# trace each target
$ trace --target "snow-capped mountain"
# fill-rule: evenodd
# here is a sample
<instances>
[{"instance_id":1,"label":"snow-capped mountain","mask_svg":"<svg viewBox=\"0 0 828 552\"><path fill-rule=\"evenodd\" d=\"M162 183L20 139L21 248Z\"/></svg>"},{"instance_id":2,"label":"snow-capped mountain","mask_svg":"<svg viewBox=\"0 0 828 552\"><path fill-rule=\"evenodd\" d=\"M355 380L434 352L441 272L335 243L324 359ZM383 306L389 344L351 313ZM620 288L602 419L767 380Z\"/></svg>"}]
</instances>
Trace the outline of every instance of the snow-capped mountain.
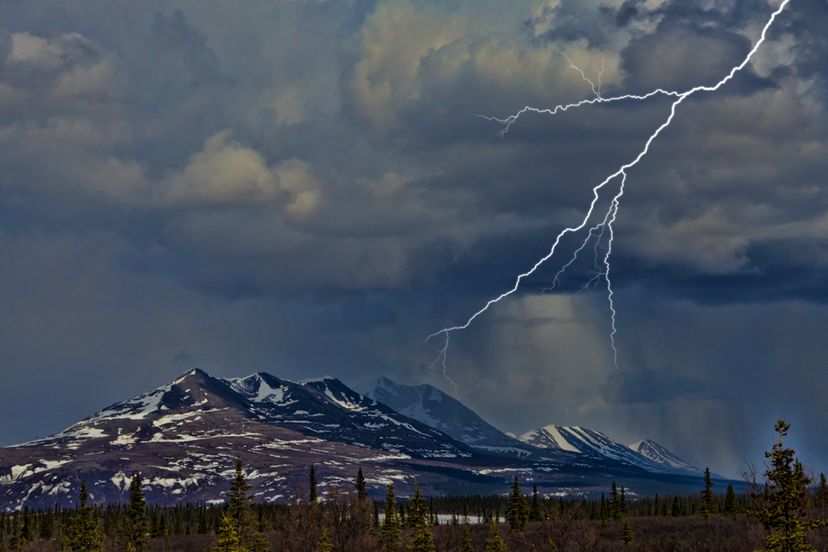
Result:
<instances>
[{"instance_id":1,"label":"snow-capped mountain","mask_svg":"<svg viewBox=\"0 0 828 552\"><path fill-rule=\"evenodd\" d=\"M646 457L655 463L672 468L676 470L691 473L702 473L702 470L689 464L661 445L650 439L646 439L629 445L631 449Z\"/></svg>"},{"instance_id":2,"label":"snow-capped mountain","mask_svg":"<svg viewBox=\"0 0 828 552\"><path fill-rule=\"evenodd\" d=\"M665 448L650 440L640 442L641 449L616 442L601 432L577 426L548 425L520 436L521 440L538 448L558 450L596 458L603 458L621 462L653 472L699 473L698 469L686 464Z\"/></svg>"},{"instance_id":3,"label":"snow-capped mountain","mask_svg":"<svg viewBox=\"0 0 828 552\"><path fill-rule=\"evenodd\" d=\"M469 448L426 425L399 413L385 405L350 389L337 379L328 376L296 383L280 379L266 373L257 373L244 378L225 380L230 388L247 398L253 405L252 409L260 419L307 434L397 453L401 452L416 457L430 458L445 457L449 458L470 456Z\"/></svg>"},{"instance_id":4,"label":"snow-capped mountain","mask_svg":"<svg viewBox=\"0 0 828 552\"><path fill-rule=\"evenodd\" d=\"M0 450L0 509L26 506L33 508L73 503L82 479L89 485L92 496L98 500L123 500L132 472L141 471L149 500L160 503L221 500L221 494L232 471L236 456L243 458L257 497L262 500L284 500L301 495L309 465L317 464L322 486L351 480L361 465L370 484L379 487L392 481L409 485L420 468L439 473L441 462L471 458L471 449L448 436L353 391L334 378L295 384L263 373L236 380L220 380L195 369L156 390L110 406L52 436Z\"/></svg>"},{"instance_id":5,"label":"snow-capped mountain","mask_svg":"<svg viewBox=\"0 0 828 552\"><path fill-rule=\"evenodd\" d=\"M380 377L366 394L376 400L387 405L408 417L412 418L449 435L455 439L476 448L494 452L527 456L535 452L524 443L502 432L484 420L472 410L454 398L433 386L425 384L417 385L407 385L398 383L386 377Z\"/></svg>"},{"instance_id":6,"label":"snow-capped mountain","mask_svg":"<svg viewBox=\"0 0 828 552\"><path fill-rule=\"evenodd\" d=\"M699 486L698 477L672 476L662 465L628 448L626 453L646 462L630 462L606 442L603 455L587 452L586 443L598 442L596 435L565 430L563 440L528 439L531 443L513 442L450 396L423 388L420 403L401 404L402 413L386 403L394 400L387 383L383 402L356 392L333 377L294 382L260 372L243 378L220 379L195 369L159 388L110 406L50 437L0 449L0 510L74 505L81 482L85 481L95 502L125 501L131 474L141 472L148 501L160 505L184 502L220 503L238 457L243 461L254 499L262 501L288 501L307 495L307 471L315 464L322 495L328 487L352 488L356 472L362 467L371 493L380 496L392 481L400 494L411 492L415 479L426 494L490 494L503 492L514 475L537 484L541 492L580 495L604 493L612 480L623 481L637 492L686 492Z\"/></svg>"}]
</instances>

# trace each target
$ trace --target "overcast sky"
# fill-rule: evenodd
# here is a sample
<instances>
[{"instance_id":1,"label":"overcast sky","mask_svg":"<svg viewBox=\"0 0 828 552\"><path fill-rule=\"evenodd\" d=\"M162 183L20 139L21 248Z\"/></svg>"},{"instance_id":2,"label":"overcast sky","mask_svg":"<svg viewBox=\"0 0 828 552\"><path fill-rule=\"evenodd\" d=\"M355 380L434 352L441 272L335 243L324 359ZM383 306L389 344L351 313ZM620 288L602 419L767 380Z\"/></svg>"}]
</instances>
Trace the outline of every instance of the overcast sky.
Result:
<instances>
[{"instance_id":1,"label":"overcast sky","mask_svg":"<svg viewBox=\"0 0 828 552\"><path fill-rule=\"evenodd\" d=\"M588 107L557 116L526 116L500 139L498 125L475 115L505 116L526 104L545 106L593 96L567 56L595 81L601 69L604 96L715 83L744 57L778 0L429 0L131 1L123 0L11 0L0 8L0 445L50 434L112 402L155 388L196 365L219 377L265 371L290 379L329 373L358 388L379 375L452 389L432 365L439 342L422 342L432 331L461 322L543 255L561 228L580 221L595 185L636 154L668 113L669 99ZM592 275L592 249L552 293L545 289L579 241L564 239L560 255L526 281L519 292L452 337L447 366L461 399L501 429L517 433L550 423L586 425L626 442L651 436L690 460L732 475L769 446L773 420L781 415L793 423L793 442L814 469L828 469L828 376L828 187L828 4L823 0L791 0L751 65L718 92L687 100L641 164L631 170L615 229L612 273L617 313L618 370L612 366L606 289L578 290Z\"/></svg>"}]
</instances>

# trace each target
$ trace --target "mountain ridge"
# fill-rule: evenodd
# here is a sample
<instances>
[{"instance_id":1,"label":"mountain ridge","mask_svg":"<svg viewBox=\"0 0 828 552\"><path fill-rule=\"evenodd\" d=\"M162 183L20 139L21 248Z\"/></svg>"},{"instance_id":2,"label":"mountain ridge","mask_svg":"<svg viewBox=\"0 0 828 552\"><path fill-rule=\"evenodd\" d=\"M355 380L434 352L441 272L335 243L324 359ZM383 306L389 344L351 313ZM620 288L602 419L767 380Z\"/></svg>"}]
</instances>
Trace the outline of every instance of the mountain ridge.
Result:
<instances>
[{"instance_id":1,"label":"mountain ridge","mask_svg":"<svg viewBox=\"0 0 828 552\"><path fill-rule=\"evenodd\" d=\"M237 458L243 461L254 501L287 503L307 495L307 468L316 465L321 495L333 487L351 488L358 469L363 469L370 494L379 497L391 481L402 495L412 492L415 480L426 494L501 494L514 476L534 482L543 494L590 496L605 491L612 479L622 481L636 492L686 492L699 486L699 478L653 471L605 457L587 456L539 448L517 441L518 452L490 447L474 447L354 390L336 378L326 377L294 382L262 372L239 378L216 378L196 368L151 391L108 406L50 436L0 449L0 510L74 505L81 482L86 482L94 503L126 501L130 474L141 471L148 502L160 505L194 502L220 504ZM457 400L453 403L445 403L472 413Z\"/></svg>"}]
</instances>

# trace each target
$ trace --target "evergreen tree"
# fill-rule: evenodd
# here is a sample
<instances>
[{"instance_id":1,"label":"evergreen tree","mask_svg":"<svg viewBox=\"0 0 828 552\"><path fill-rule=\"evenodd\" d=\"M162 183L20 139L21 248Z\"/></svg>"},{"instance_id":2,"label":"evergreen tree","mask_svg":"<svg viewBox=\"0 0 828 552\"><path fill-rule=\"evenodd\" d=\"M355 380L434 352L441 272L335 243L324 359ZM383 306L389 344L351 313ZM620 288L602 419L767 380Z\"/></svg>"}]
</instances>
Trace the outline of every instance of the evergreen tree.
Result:
<instances>
[{"instance_id":1,"label":"evergreen tree","mask_svg":"<svg viewBox=\"0 0 828 552\"><path fill-rule=\"evenodd\" d=\"M414 495L409 504L408 509L406 525L407 526L415 529L415 535L411 550L413 552L435 552L435 547L430 529L431 521L429 512L426 508L424 500L417 482L415 482Z\"/></svg>"},{"instance_id":2,"label":"evergreen tree","mask_svg":"<svg viewBox=\"0 0 828 552\"><path fill-rule=\"evenodd\" d=\"M617 486L615 481L612 481L610 497L609 504L609 509L610 517L615 520L619 519L621 514L619 500L619 495Z\"/></svg>"},{"instance_id":3,"label":"evergreen tree","mask_svg":"<svg viewBox=\"0 0 828 552\"><path fill-rule=\"evenodd\" d=\"M130 485L130 503L126 515L123 529L122 530L122 545L125 552L146 552L148 549L148 541L147 537L148 531L147 509L145 500L141 486L141 477L139 473L133 475Z\"/></svg>"},{"instance_id":4,"label":"evergreen tree","mask_svg":"<svg viewBox=\"0 0 828 552\"><path fill-rule=\"evenodd\" d=\"M309 473L309 503L314 506L317 502L317 481L315 469L315 465L311 465Z\"/></svg>"},{"instance_id":5,"label":"evergreen tree","mask_svg":"<svg viewBox=\"0 0 828 552\"><path fill-rule=\"evenodd\" d=\"M681 515L681 508L679 498L676 496L674 496L671 509L671 513L672 517L677 517Z\"/></svg>"},{"instance_id":6,"label":"evergreen tree","mask_svg":"<svg viewBox=\"0 0 828 552\"><path fill-rule=\"evenodd\" d=\"M397 512L395 500L393 484L389 484L387 488L385 507L385 515L383 523L381 536L382 544L382 548L384 552L397 552L400 546L402 536L400 526L400 521Z\"/></svg>"},{"instance_id":7,"label":"evergreen tree","mask_svg":"<svg viewBox=\"0 0 828 552\"><path fill-rule=\"evenodd\" d=\"M221 518L217 534L217 540L213 548L213 552L247 552L241 545L239 535L236 530L236 522L229 514L224 514Z\"/></svg>"},{"instance_id":8,"label":"evergreen tree","mask_svg":"<svg viewBox=\"0 0 828 552\"><path fill-rule=\"evenodd\" d=\"M734 490L732 484L728 484L726 491L725 499L724 504L724 513L731 516L735 514L736 510L735 495Z\"/></svg>"},{"instance_id":9,"label":"evergreen tree","mask_svg":"<svg viewBox=\"0 0 828 552\"><path fill-rule=\"evenodd\" d=\"M361 466L358 471L356 483L357 499L361 502L365 500L367 496L366 487L366 481Z\"/></svg>"},{"instance_id":10,"label":"evergreen tree","mask_svg":"<svg viewBox=\"0 0 828 552\"><path fill-rule=\"evenodd\" d=\"M701 494L702 503L701 504L701 512L705 520L709 520L711 514L712 514L714 506L714 497L712 489L713 485L709 468L706 466L704 474L704 488Z\"/></svg>"},{"instance_id":11,"label":"evergreen tree","mask_svg":"<svg viewBox=\"0 0 828 552\"><path fill-rule=\"evenodd\" d=\"M409 502L406 512L405 526L409 528L416 528L426 524L427 512L424 499L423 498L418 483L415 481L414 495Z\"/></svg>"},{"instance_id":12,"label":"evergreen tree","mask_svg":"<svg viewBox=\"0 0 828 552\"><path fill-rule=\"evenodd\" d=\"M472 539L472 535L469 523L466 521L463 527L463 533L461 545L461 552L475 552L475 550Z\"/></svg>"},{"instance_id":13,"label":"evergreen tree","mask_svg":"<svg viewBox=\"0 0 828 552\"><path fill-rule=\"evenodd\" d=\"M431 532L430 526L423 521L416 526L414 540L410 548L411 552L436 552L436 549Z\"/></svg>"},{"instance_id":14,"label":"evergreen tree","mask_svg":"<svg viewBox=\"0 0 828 552\"><path fill-rule=\"evenodd\" d=\"M492 519L489 525L489 529L485 543L485 552L506 552L506 546L500 534L498 524L496 519Z\"/></svg>"},{"instance_id":15,"label":"evergreen tree","mask_svg":"<svg viewBox=\"0 0 828 552\"><path fill-rule=\"evenodd\" d=\"M525 498L521 492L518 478L516 475L513 479L511 495L506 506L506 519L512 530L521 530L525 529L528 523L529 515L529 510Z\"/></svg>"},{"instance_id":16,"label":"evergreen tree","mask_svg":"<svg viewBox=\"0 0 828 552\"><path fill-rule=\"evenodd\" d=\"M62 532L62 550L66 552L103 552L103 534L101 530L99 517L95 509L88 504L89 496L85 482L81 482L78 507L68 516L67 523Z\"/></svg>"},{"instance_id":17,"label":"evergreen tree","mask_svg":"<svg viewBox=\"0 0 828 552\"><path fill-rule=\"evenodd\" d=\"M529 517L530 521L543 521L543 515L541 505L541 503L536 484L533 484L533 490Z\"/></svg>"},{"instance_id":18,"label":"evergreen tree","mask_svg":"<svg viewBox=\"0 0 828 552\"><path fill-rule=\"evenodd\" d=\"M628 546L632 544L633 540L633 534L632 529L626 517L625 517L623 522L622 535L622 542Z\"/></svg>"},{"instance_id":19,"label":"evergreen tree","mask_svg":"<svg viewBox=\"0 0 828 552\"><path fill-rule=\"evenodd\" d=\"M775 425L775 430L778 435L770 451L764 454L771 462L765 472L767 482L764 491L759 497L759 506L753 513L769 531L765 541L765 550L769 552L786 552L815 551L816 549L806 543L806 532L810 529L826 525L822 520L805 520L805 511L807 500L807 485L811 482L805 474L801 463L796 460L795 451L784 446L783 440L790 428L789 424L780 418Z\"/></svg>"},{"instance_id":20,"label":"evergreen tree","mask_svg":"<svg viewBox=\"0 0 828 552\"><path fill-rule=\"evenodd\" d=\"M250 499L247 492L251 489L243 474L243 465L241 459L237 457L235 468L235 474L226 499L227 515L233 524L233 528L242 548L251 552L262 552L267 549L266 539L258 530L258 524L250 507Z\"/></svg>"},{"instance_id":21,"label":"evergreen tree","mask_svg":"<svg viewBox=\"0 0 828 552\"><path fill-rule=\"evenodd\" d=\"M814 505L818 508L828 508L828 482L826 482L826 477L824 473L820 473L819 479L819 483L815 492L814 501Z\"/></svg>"}]
</instances>

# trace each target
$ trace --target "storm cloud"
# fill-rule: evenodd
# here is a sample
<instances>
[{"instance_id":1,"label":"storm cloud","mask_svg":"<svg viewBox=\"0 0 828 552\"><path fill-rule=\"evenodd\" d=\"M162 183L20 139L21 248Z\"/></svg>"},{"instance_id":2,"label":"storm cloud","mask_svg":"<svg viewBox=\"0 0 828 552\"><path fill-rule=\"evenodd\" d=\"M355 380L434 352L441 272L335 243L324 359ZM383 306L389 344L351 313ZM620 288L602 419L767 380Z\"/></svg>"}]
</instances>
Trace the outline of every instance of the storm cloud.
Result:
<instances>
[{"instance_id":1,"label":"storm cloud","mask_svg":"<svg viewBox=\"0 0 828 552\"><path fill-rule=\"evenodd\" d=\"M437 344L422 342L435 329L460 321L542 255L559 229L580 219L594 185L634 155L667 113L667 100L592 107L555 117L528 116L500 139L497 125L476 115L504 116L524 105L569 102L592 94L564 54L595 78L601 69L604 95L714 83L746 53L777 1L523 0L512 2L284 0L272 3L67 1L56 4L36 0L0 4L0 367L0 443L9 444L55 431L105 405L163 383L195 365L222 377L264 370L291 379L329 372L358 387L380 375L447 386L431 364ZM825 390L828 234L827 6L818 0L793 0L751 65L720 92L692 98L630 177L616 227L613 273L618 311L619 370L612 367L605 294L577 291L591 274L591 257L576 266L554 293L545 292L561 259L533 276L520 294L453 339L447 362L461 399L503 429L519 433L547 423L579 423L631 441L650 436L691 460L731 475L767 446L773 416L789 417L812 466L828 469L828 443L820 434L828 415L819 405ZM564 255L578 243L568 238Z\"/></svg>"}]
</instances>

